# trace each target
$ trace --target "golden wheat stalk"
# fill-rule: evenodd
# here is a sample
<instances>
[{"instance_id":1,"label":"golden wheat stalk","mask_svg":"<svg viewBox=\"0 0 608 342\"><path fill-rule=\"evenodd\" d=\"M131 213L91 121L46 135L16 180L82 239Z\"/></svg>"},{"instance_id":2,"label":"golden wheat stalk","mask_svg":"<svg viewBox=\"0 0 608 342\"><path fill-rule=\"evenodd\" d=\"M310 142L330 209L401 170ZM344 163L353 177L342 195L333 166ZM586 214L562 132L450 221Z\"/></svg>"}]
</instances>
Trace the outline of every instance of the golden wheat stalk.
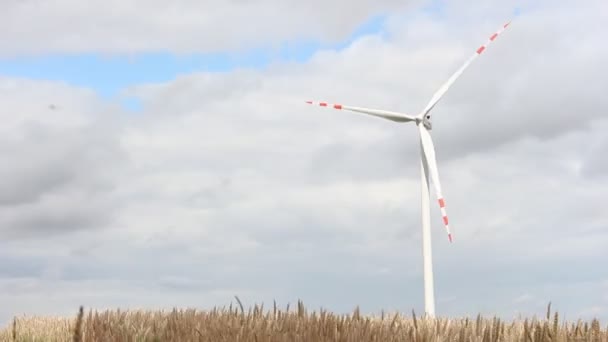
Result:
<instances>
[{"instance_id":1,"label":"golden wheat stalk","mask_svg":"<svg viewBox=\"0 0 608 342\"><path fill-rule=\"evenodd\" d=\"M47 317L15 317L9 326L0 331L0 341L93 341L126 340L233 341L387 341L571 341L575 340L590 341L608 341L608 329L602 328L599 321L595 319L588 322L565 323L560 325L557 311L552 320L532 318L518 319L507 323L497 317L485 318L479 315L473 323L469 318L457 319L417 317L414 311L409 318L398 314L388 315L383 312L379 317L363 315L358 306L348 315L339 315L323 310L319 312L307 311L302 301L298 301L297 310L292 312L280 310L275 303L270 310L265 310L263 305L255 305L247 311L237 296L238 309L214 308L208 311L200 311L192 309L174 309L170 311L89 311L86 316L81 306L75 319ZM550 306L547 311L547 318L551 315Z\"/></svg>"}]
</instances>

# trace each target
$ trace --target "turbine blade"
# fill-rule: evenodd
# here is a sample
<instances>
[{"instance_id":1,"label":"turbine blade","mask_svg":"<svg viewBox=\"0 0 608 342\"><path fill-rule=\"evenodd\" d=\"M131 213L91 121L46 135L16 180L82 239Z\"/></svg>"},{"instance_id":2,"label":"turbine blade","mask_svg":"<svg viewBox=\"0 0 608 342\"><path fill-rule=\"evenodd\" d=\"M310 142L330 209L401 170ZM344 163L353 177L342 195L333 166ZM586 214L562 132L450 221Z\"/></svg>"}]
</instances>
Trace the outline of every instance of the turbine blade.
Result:
<instances>
[{"instance_id":1,"label":"turbine blade","mask_svg":"<svg viewBox=\"0 0 608 342\"><path fill-rule=\"evenodd\" d=\"M434 188L435 189L442 216L443 222L445 226L449 241L452 242L452 235L449 227L447 214L445 207L445 201L443 197L439 177L435 154L435 150L433 142L429 132L422 124L418 125L420 137L424 153L424 158L426 161Z\"/></svg>"},{"instance_id":2,"label":"turbine blade","mask_svg":"<svg viewBox=\"0 0 608 342\"><path fill-rule=\"evenodd\" d=\"M424 117L440 100L454 82L461 76L464 71L497 37L500 34L509 26L511 22L510 21L505 24L496 32L491 35L486 43L480 46L475 52L454 74L438 89L429 102L419 117Z\"/></svg>"},{"instance_id":3,"label":"turbine blade","mask_svg":"<svg viewBox=\"0 0 608 342\"><path fill-rule=\"evenodd\" d=\"M417 119L415 117L405 114L397 112L375 109L356 107L338 104L329 104L325 102L319 102L307 101L305 102L311 105L317 105L323 107L331 107L338 110L346 110L365 114L386 119L397 122L405 122L414 121Z\"/></svg>"}]
</instances>

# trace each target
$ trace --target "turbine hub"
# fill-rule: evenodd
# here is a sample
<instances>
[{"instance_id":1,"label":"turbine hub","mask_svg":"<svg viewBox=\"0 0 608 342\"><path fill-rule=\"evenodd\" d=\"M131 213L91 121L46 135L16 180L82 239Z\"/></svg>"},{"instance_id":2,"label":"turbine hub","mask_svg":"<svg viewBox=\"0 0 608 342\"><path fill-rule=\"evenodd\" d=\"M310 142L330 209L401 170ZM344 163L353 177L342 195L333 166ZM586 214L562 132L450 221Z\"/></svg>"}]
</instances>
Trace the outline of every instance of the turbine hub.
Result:
<instances>
[{"instance_id":1,"label":"turbine hub","mask_svg":"<svg viewBox=\"0 0 608 342\"><path fill-rule=\"evenodd\" d=\"M430 121L431 116L428 114L423 118L422 122L426 129L427 128L428 130L432 130L432 123Z\"/></svg>"}]
</instances>

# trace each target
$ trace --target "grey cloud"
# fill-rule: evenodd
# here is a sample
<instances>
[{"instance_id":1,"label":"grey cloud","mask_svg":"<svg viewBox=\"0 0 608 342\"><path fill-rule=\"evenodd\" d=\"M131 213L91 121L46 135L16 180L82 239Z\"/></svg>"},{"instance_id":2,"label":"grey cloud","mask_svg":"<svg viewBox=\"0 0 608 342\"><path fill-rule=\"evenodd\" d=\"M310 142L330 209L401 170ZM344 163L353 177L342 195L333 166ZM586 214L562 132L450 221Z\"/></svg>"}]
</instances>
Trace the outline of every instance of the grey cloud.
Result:
<instances>
[{"instance_id":1,"label":"grey cloud","mask_svg":"<svg viewBox=\"0 0 608 342\"><path fill-rule=\"evenodd\" d=\"M311 156L310 162L306 169L302 171L304 177L308 177L312 183L320 182L333 182L343 180L355 181L362 180L393 180L414 177L420 172L420 151L418 134L413 127L406 127L402 125L391 125L390 123L381 127L386 131L386 135L371 142L367 141L359 141L355 138L346 139L342 137L339 129L333 134L336 141L319 147L315 154ZM349 117L344 117L345 121L349 121Z\"/></svg>"},{"instance_id":2,"label":"grey cloud","mask_svg":"<svg viewBox=\"0 0 608 342\"><path fill-rule=\"evenodd\" d=\"M343 40L362 22L373 16L418 5L420 1L336 1L329 3L318 1L307 2L291 1L201 1L183 0L169 5L165 2L133 0L127 1L97 1L84 5L65 0L51 4L41 1L30 0L6 2L0 20L5 24L0 37L6 43L0 51L5 57L26 54L92 52L131 54L154 51L163 52L168 50L178 53L232 51L267 45L278 48L282 43L296 39L319 39L324 42L334 42ZM349 15L343 15L346 9Z\"/></svg>"},{"instance_id":3,"label":"grey cloud","mask_svg":"<svg viewBox=\"0 0 608 342\"><path fill-rule=\"evenodd\" d=\"M608 139L603 137L594 141L593 139L588 139L585 148L581 149L580 153L585 158L581 165L581 175L592 180L604 180L608 174L608 161L605 157L608 153ZM598 126L596 129L605 131L607 127L599 123L601 122L594 122Z\"/></svg>"},{"instance_id":4,"label":"grey cloud","mask_svg":"<svg viewBox=\"0 0 608 342\"><path fill-rule=\"evenodd\" d=\"M51 84L21 81L11 82L5 79L3 83L9 91L0 97L7 99L3 131L7 132L0 143L0 159L2 183L0 187L0 229L6 238L39 238L64 232L107 226L118 206L112 199L112 194L116 189L116 183L127 161L125 152L117 139L119 132L112 115L97 116L98 110L92 101L88 110L78 92L58 84L54 90ZM67 109L60 109L50 112L44 104L37 108L26 101L18 102L19 98L26 99L28 94L45 93L41 98L48 97L48 88L58 94L57 98L65 101Z\"/></svg>"},{"instance_id":5,"label":"grey cloud","mask_svg":"<svg viewBox=\"0 0 608 342\"><path fill-rule=\"evenodd\" d=\"M23 137L17 141L5 141L1 146L4 166L1 177L10 181L3 184L2 195L0 201L3 205L14 205L27 203L38 199L46 193L64 187L76 182L92 169L98 168L103 161L113 159L120 154L116 147L94 136L95 130L83 128L68 130L58 130L38 124L22 126ZM103 183L103 178L99 178L98 182Z\"/></svg>"},{"instance_id":6,"label":"grey cloud","mask_svg":"<svg viewBox=\"0 0 608 342\"><path fill-rule=\"evenodd\" d=\"M5 253L3 254L0 264L0 274L3 274L2 278L23 278L40 276L43 272L44 268L43 260L32 258L25 258L21 256L16 256Z\"/></svg>"}]
</instances>

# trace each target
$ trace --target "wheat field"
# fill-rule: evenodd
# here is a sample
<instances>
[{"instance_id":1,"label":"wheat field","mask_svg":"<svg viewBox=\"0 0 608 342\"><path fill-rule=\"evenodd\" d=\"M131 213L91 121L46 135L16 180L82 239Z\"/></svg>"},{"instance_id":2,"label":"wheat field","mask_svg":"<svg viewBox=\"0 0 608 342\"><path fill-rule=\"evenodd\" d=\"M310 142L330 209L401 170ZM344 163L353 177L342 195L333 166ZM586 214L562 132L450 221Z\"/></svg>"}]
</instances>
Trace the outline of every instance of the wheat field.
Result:
<instances>
[{"instance_id":1,"label":"wheat field","mask_svg":"<svg viewBox=\"0 0 608 342\"><path fill-rule=\"evenodd\" d=\"M508 322L499 319L482 317L454 319L423 319L415 315L385 314L373 317L361 315L358 309L347 315L338 315L323 310L309 312L300 301L295 308L282 310L274 305L269 311L258 305L246 310L240 305L203 311L189 309L166 311L85 311L82 306L74 318L36 317L16 317L11 324L0 331L0 341L207 341L211 342L234 341L385 341L565 341L579 341L608 342L608 328L600 326L599 320L570 322L560 322L558 313L551 314L549 304L546 317L524 319Z\"/></svg>"}]
</instances>

